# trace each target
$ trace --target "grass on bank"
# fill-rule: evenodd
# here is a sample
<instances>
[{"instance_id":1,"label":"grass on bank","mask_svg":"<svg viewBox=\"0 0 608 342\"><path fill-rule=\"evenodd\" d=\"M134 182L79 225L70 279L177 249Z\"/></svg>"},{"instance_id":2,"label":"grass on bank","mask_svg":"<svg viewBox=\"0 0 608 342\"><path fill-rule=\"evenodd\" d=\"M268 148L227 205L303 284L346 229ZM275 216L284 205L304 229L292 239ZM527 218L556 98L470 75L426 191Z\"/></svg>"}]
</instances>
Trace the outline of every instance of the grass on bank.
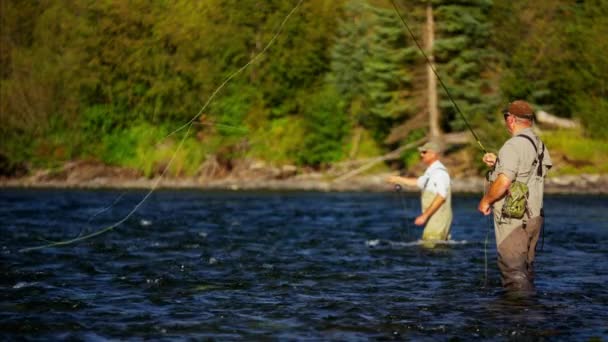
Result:
<instances>
[{"instance_id":1,"label":"grass on bank","mask_svg":"<svg viewBox=\"0 0 608 342\"><path fill-rule=\"evenodd\" d=\"M604 174L608 173L608 141L599 139L595 139L585 136L581 130L558 130L554 131L544 131L541 135L551 154L554 166L549 176L556 176L572 174Z\"/></svg>"},{"instance_id":2,"label":"grass on bank","mask_svg":"<svg viewBox=\"0 0 608 342\"><path fill-rule=\"evenodd\" d=\"M177 149L185 131L168 136L173 128L141 123L121 131L116 131L109 134L99 135L97 139L86 138L77 134L48 134L42 143L43 138L33 145L33 150L29 155L30 166L35 168L60 169L64 163L70 160L87 159L97 160L108 165L128 167L139 171L148 178L158 175L169 163L175 154L166 176L196 176L208 156L214 155L235 160L246 158L264 161L269 164L277 166L288 164L298 165L298 154L304 151L302 142L307 134L302 120L282 118L273 120L270 125L238 135L224 136L216 131L208 131L202 136L197 132L192 132L185 140L181 148ZM541 135L551 154L554 165L548 177L583 174L608 174L608 141L589 137L581 130L542 130ZM387 152L364 129L356 140L354 128L342 143L339 162L349 160L365 159L380 156ZM402 154L403 169L409 169L419 163L418 152L413 149ZM380 163L364 173L370 174L389 171L389 166L384 163ZM462 160L460 164L470 164L472 160ZM476 164L462 167L476 169ZM416 134L412 134L412 139L416 138ZM496 142L505 140L496 138Z\"/></svg>"}]
</instances>

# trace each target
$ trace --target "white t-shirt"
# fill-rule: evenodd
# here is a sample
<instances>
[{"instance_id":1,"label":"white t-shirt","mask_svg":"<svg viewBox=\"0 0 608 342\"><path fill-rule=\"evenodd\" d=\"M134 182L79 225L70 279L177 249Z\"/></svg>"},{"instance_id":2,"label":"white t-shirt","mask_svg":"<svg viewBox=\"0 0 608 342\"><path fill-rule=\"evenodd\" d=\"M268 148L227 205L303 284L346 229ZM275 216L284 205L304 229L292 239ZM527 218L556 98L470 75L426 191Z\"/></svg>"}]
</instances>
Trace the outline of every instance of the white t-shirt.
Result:
<instances>
[{"instance_id":1,"label":"white t-shirt","mask_svg":"<svg viewBox=\"0 0 608 342\"><path fill-rule=\"evenodd\" d=\"M423 175L417 179L417 184L419 188L423 191L430 191L443 197L446 198L449 190L450 184L450 177L446 168L441 162L437 160L430 165L425 171Z\"/></svg>"}]
</instances>

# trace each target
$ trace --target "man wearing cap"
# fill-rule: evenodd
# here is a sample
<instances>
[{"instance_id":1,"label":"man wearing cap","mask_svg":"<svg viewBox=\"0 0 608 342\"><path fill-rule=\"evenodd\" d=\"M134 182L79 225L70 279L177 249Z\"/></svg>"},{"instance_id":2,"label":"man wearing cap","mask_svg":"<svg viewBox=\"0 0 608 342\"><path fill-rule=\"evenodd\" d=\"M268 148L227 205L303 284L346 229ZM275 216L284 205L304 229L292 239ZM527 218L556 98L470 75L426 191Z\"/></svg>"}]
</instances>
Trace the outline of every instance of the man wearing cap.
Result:
<instances>
[{"instance_id":1,"label":"man wearing cap","mask_svg":"<svg viewBox=\"0 0 608 342\"><path fill-rule=\"evenodd\" d=\"M439 159L441 151L439 145L433 142L429 142L418 148L423 163L429 166L421 177L417 178L394 176L390 176L387 181L394 184L410 186L418 186L422 192L421 200L422 208L422 213L416 218L414 223L419 226L426 225L422 237L423 240L448 240L450 237L450 233L452 218L451 195L450 176L446 168Z\"/></svg>"},{"instance_id":2,"label":"man wearing cap","mask_svg":"<svg viewBox=\"0 0 608 342\"><path fill-rule=\"evenodd\" d=\"M509 104L503 113L507 129L512 136L501 148L497 156L493 153L484 154L483 162L490 167L494 168L490 175L490 186L478 205L478 210L485 215L489 215L493 210L498 258L498 264L501 274L503 286L508 290L527 292L533 291L535 249L537 244L544 218L543 205L544 179L548 170L552 165L548 150L539 137L532 131L533 119L533 111L528 103L519 99ZM517 181L527 185L528 191L527 207L522 218L510 217L504 206L506 197L511 184Z\"/></svg>"}]
</instances>

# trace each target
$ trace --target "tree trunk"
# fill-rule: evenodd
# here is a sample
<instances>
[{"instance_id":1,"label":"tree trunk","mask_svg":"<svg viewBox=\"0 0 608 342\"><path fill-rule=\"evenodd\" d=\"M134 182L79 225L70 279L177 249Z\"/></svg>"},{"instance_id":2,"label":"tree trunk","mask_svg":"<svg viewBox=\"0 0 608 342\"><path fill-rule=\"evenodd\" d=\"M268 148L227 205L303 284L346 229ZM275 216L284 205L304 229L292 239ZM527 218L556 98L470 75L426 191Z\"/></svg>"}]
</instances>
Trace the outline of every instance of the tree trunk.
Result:
<instances>
[{"instance_id":1,"label":"tree trunk","mask_svg":"<svg viewBox=\"0 0 608 342\"><path fill-rule=\"evenodd\" d=\"M422 145L427 139L421 139L414 142L407 144L396 149L382 156L377 157L370 160L370 161L354 170L348 172L332 180L332 182L338 183L348 179L361 173L382 162L389 160L393 160L401 158L401 153L406 150L415 147Z\"/></svg>"},{"instance_id":2,"label":"tree trunk","mask_svg":"<svg viewBox=\"0 0 608 342\"><path fill-rule=\"evenodd\" d=\"M543 124L554 127L560 128L564 128L573 129L579 127L579 124L575 121L555 116L543 111L539 111L535 113L538 123Z\"/></svg>"},{"instance_id":3,"label":"tree trunk","mask_svg":"<svg viewBox=\"0 0 608 342\"><path fill-rule=\"evenodd\" d=\"M433 71L434 63L433 47L434 41L434 28L433 11L431 1L427 1L426 14L426 32L425 47L427 55L429 58L429 63L427 63L428 95L428 100L427 104L429 113L430 140L439 142L441 134L440 128L439 111L437 105L437 85L436 77Z\"/></svg>"},{"instance_id":4,"label":"tree trunk","mask_svg":"<svg viewBox=\"0 0 608 342\"><path fill-rule=\"evenodd\" d=\"M355 135L354 133L351 149L349 155L349 159L354 159L356 156L358 152L360 142L363 129L361 127L357 126L355 129Z\"/></svg>"}]
</instances>

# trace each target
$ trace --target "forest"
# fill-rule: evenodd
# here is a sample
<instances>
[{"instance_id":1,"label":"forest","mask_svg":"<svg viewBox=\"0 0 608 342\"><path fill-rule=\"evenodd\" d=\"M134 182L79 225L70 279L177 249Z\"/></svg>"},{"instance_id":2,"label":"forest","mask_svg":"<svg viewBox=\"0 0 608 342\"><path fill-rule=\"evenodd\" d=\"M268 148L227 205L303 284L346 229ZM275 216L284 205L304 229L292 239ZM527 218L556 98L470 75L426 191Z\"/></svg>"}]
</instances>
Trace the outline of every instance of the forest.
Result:
<instances>
[{"instance_id":1,"label":"forest","mask_svg":"<svg viewBox=\"0 0 608 342\"><path fill-rule=\"evenodd\" d=\"M390 0L235 0L178 1L152 0L43 0L37 1L1 0L0 44L0 174L8 175L40 168L53 168L74 160L88 160L135 169L148 177L158 175L166 165L170 176L194 176L209 159L227 168L241 160L259 160L272 165L294 165L301 169L324 170L337 163L380 156L427 137L465 137L448 150L459 156L480 156L479 147L445 91L429 75L429 66L416 43L429 55L443 83L486 148L496 151L507 137L500 111L510 100L525 99L537 109L577 123L574 129L541 128L542 136L560 166L557 173L608 173L608 39L608 1L604 0L493 0L395 0L396 10ZM381 167L405 170L419 161L415 148L404 149L397 159ZM479 158L468 158L461 162L481 174ZM415 40L409 35L398 14L411 27Z\"/></svg>"}]
</instances>

